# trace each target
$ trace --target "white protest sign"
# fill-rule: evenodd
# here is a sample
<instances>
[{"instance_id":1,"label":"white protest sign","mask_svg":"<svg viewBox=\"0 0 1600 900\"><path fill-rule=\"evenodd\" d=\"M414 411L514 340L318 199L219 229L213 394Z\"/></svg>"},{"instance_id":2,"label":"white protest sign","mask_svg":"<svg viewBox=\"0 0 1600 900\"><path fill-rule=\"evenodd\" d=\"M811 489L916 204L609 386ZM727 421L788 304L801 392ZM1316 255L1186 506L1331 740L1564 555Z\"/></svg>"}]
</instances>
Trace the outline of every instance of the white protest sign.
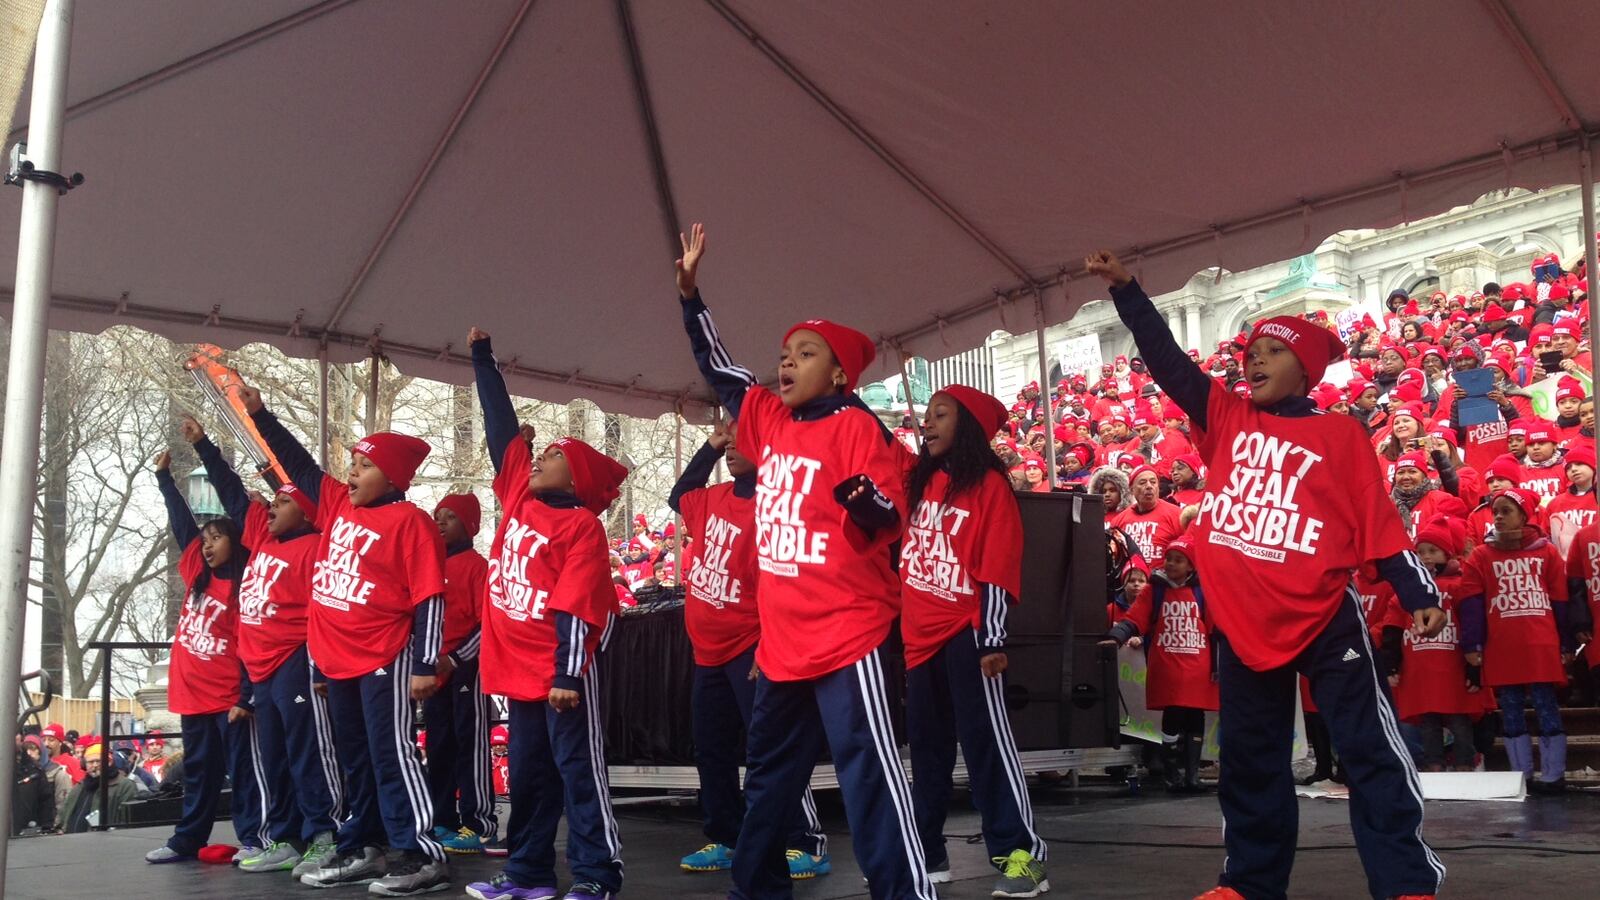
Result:
<instances>
[{"instance_id":1,"label":"white protest sign","mask_svg":"<svg viewBox=\"0 0 1600 900\"><path fill-rule=\"evenodd\" d=\"M1068 378L1077 374L1085 374L1091 382L1098 380L1100 369L1103 363L1099 338L1095 335L1085 335L1056 342L1053 349L1063 377Z\"/></svg>"}]
</instances>

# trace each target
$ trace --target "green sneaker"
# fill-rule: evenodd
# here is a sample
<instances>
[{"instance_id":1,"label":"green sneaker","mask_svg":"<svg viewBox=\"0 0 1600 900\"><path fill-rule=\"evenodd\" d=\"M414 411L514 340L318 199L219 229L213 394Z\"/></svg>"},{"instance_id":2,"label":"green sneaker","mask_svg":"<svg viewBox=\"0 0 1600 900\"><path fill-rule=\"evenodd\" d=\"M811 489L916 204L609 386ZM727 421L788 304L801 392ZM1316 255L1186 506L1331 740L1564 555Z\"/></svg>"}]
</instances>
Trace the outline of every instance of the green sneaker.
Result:
<instances>
[{"instance_id":1,"label":"green sneaker","mask_svg":"<svg viewBox=\"0 0 1600 900\"><path fill-rule=\"evenodd\" d=\"M239 870L246 872L272 872L293 869L301 860L303 854L288 842L274 842L261 853L239 863Z\"/></svg>"},{"instance_id":2,"label":"green sneaker","mask_svg":"<svg viewBox=\"0 0 1600 900\"><path fill-rule=\"evenodd\" d=\"M1018 849L1006 857L995 857L991 860L1001 872L1001 876L990 895L997 898L1034 898L1050 890L1044 865L1027 851Z\"/></svg>"},{"instance_id":3,"label":"green sneaker","mask_svg":"<svg viewBox=\"0 0 1600 900\"><path fill-rule=\"evenodd\" d=\"M298 863L292 870L292 875L297 881L303 876L317 871L335 855L336 849L334 832L321 832L315 835Z\"/></svg>"}]
</instances>

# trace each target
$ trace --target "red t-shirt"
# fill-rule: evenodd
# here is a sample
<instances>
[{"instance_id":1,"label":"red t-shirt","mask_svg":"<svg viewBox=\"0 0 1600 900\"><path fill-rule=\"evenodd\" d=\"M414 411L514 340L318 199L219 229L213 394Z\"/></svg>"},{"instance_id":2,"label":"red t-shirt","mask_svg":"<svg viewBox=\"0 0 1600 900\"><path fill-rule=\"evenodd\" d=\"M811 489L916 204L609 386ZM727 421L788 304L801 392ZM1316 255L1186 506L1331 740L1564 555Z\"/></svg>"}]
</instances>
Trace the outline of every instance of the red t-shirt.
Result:
<instances>
[{"instance_id":1,"label":"red t-shirt","mask_svg":"<svg viewBox=\"0 0 1600 900\"><path fill-rule=\"evenodd\" d=\"M1361 425L1349 416L1318 415L1290 418L1270 415L1215 382L1208 402L1207 430L1194 430L1208 473L1206 490L1194 528L1199 573L1215 589L1206 597L1213 619L1243 663L1259 671L1282 666L1297 656L1330 622L1358 565L1411 549Z\"/></svg>"},{"instance_id":2,"label":"red t-shirt","mask_svg":"<svg viewBox=\"0 0 1600 900\"><path fill-rule=\"evenodd\" d=\"M239 620L238 651L252 681L263 682L307 642L308 612L313 570L320 551L319 535L307 533L282 543L267 530L267 509L261 504L252 502L246 515L242 540L252 551L241 578L238 599Z\"/></svg>"},{"instance_id":3,"label":"red t-shirt","mask_svg":"<svg viewBox=\"0 0 1600 900\"><path fill-rule=\"evenodd\" d=\"M1558 455L1543 465L1524 464L1520 487L1538 494L1544 502L1549 502L1565 491L1568 486L1564 468Z\"/></svg>"},{"instance_id":4,"label":"red t-shirt","mask_svg":"<svg viewBox=\"0 0 1600 900\"><path fill-rule=\"evenodd\" d=\"M320 551L314 564L308 633L310 654L323 675L332 679L356 678L393 663L411 637L415 606L444 592L444 546L433 518L407 500L375 506L353 507L346 483L324 475L319 502Z\"/></svg>"},{"instance_id":5,"label":"red t-shirt","mask_svg":"<svg viewBox=\"0 0 1600 900\"><path fill-rule=\"evenodd\" d=\"M950 477L942 469L931 476L916 510L912 510L900 550L901 600L901 625L907 670L922 664L962 630L979 626L983 610L979 585L994 584L1015 598L1020 597L1022 536L1020 512L1007 480L996 471L987 471L979 484L953 499L946 499Z\"/></svg>"},{"instance_id":6,"label":"red t-shirt","mask_svg":"<svg viewBox=\"0 0 1600 900\"><path fill-rule=\"evenodd\" d=\"M1503 419L1497 418L1496 421L1464 427L1464 437L1462 444L1465 464L1480 471L1485 471L1498 456L1508 452L1507 437L1509 426Z\"/></svg>"},{"instance_id":7,"label":"red t-shirt","mask_svg":"<svg viewBox=\"0 0 1600 900\"><path fill-rule=\"evenodd\" d=\"M1153 586L1147 582L1123 617L1138 626L1147 654L1146 707L1153 710L1175 707L1209 710L1219 709L1219 686L1211 677L1211 654L1210 623L1191 583L1182 587L1166 586L1159 611L1155 607Z\"/></svg>"},{"instance_id":8,"label":"red t-shirt","mask_svg":"<svg viewBox=\"0 0 1600 900\"><path fill-rule=\"evenodd\" d=\"M1143 557L1155 566L1163 558L1166 546L1181 534L1181 510L1172 504L1158 501L1148 513L1139 512L1136 504L1108 517L1108 524L1121 529L1136 543Z\"/></svg>"},{"instance_id":9,"label":"red t-shirt","mask_svg":"<svg viewBox=\"0 0 1600 900\"><path fill-rule=\"evenodd\" d=\"M1460 580L1458 576L1437 576L1435 580L1440 590L1442 610L1446 613L1446 624L1437 635L1420 639L1407 628L1402 639L1402 655L1399 683L1393 692L1400 718L1411 721L1430 713L1480 715L1486 707L1480 693L1468 692L1464 657L1459 644L1459 625L1455 610ZM1392 594L1389 600L1390 616L1406 616Z\"/></svg>"},{"instance_id":10,"label":"red t-shirt","mask_svg":"<svg viewBox=\"0 0 1600 900\"><path fill-rule=\"evenodd\" d=\"M1576 495L1569 487L1556 496L1545 508L1545 526L1551 538L1564 558L1568 556L1573 539L1581 529L1596 520L1597 511L1596 494L1591 491Z\"/></svg>"},{"instance_id":11,"label":"red t-shirt","mask_svg":"<svg viewBox=\"0 0 1600 900\"><path fill-rule=\"evenodd\" d=\"M1567 600L1566 567L1553 543L1542 537L1515 551L1505 551L1488 544L1478 546L1467 558L1457 590L1462 598L1483 594L1487 636L1483 650L1483 685L1490 687L1537 683L1566 684L1553 602Z\"/></svg>"},{"instance_id":12,"label":"red t-shirt","mask_svg":"<svg viewBox=\"0 0 1600 900\"><path fill-rule=\"evenodd\" d=\"M179 573L187 591L171 648L168 678L168 709L180 715L203 715L226 711L238 703L241 673L236 644L237 608L232 598L234 582L213 576L202 594L192 588L205 566L200 550L201 541L196 537L184 550L179 563ZM233 552L243 552L236 546Z\"/></svg>"},{"instance_id":13,"label":"red t-shirt","mask_svg":"<svg viewBox=\"0 0 1600 900\"><path fill-rule=\"evenodd\" d=\"M851 408L812 421L797 421L773 392L755 385L745 393L740 418L738 450L758 465L755 517L762 634L756 657L763 674L775 681L809 680L860 661L883 642L899 609L899 582L889 560L889 546L900 536L900 527L883 528L868 536L855 525L833 495L834 488L851 477L866 474L903 517L905 500L900 448L886 441L882 426L867 411Z\"/></svg>"},{"instance_id":14,"label":"red t-shirt","mask_svg":"<svg viewBox=\"0 0 1600 900\"><path fill-rule=\"evenodd\" d=\"M487 560L474 549L469 548L447 556L444 564L445 584L445 614L440 655L453 652L480 622L487 589Z\"/></svg>"},{"instance_id":15,"label":"red t-shirt","mask_svg":"<svg viewBox=\"0 0 1600 900\"><path fill-rule=\"evenodd\" d=\"M561 509L543 502L528 490L532 458L526 443L516 436L508 444L493 489L505 513L496 532L487 569L487 604L484 608L480 668L483 692L528 702L547 699L556 672L555 612L564 612L589 625L584 642L587 664L591 663L610 618L617 612L617 597L609 572L609 549L604 528L595 514L584 508Z\"/></svg>"},{"instance_id":16,"label":"red t-shirt","mask_svg":"<svg viewBox=\"0 0 1600 900\"><path fill-rule=\"evenodd\" d=\"M1600 524L1592 521L1577 532L1566 555L1566 576L1581 579L1586 583L1591 621L1600 621ZM1591 668L1600 667L1600 647L1592 638L1587 644L1584 651L1587 664Z\"/></svg>"},{"instance_id":17,"label":"red t-shirt","mask_svg":"<svg viewBox=\"0 0 1600 900\"><path fill-rule=\"evenodd\" d=\"M700 537L689 548L685 586L685 624L698 666L721 666L743 653L760 638L760 625L756 594L758 575L755 546L754 498L736 497L732 482L691 491L680 497L680 510L687 533Z\"/></svg>"}]
</instances>

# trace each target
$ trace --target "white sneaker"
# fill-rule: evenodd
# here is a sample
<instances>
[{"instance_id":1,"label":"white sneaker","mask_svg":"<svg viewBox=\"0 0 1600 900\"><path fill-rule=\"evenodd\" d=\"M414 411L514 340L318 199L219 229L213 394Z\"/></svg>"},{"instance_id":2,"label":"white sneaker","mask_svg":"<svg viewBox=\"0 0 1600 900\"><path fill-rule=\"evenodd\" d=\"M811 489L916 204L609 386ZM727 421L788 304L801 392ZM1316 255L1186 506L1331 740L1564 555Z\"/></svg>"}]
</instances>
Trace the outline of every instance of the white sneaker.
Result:
<instances>
[{"instance_id":1,"label":"white sneaker","mask_svg":"<svg viewBox=\"0 0 1600 900\"><path fill-rule=\"evenodd\" d=\"M363 847L359 854L335 853L322 867L301 877L300 882L312 887L324 888L371 883L383 876L386 870L385 857L377 847Z\"/></svg>"}]
</instances>

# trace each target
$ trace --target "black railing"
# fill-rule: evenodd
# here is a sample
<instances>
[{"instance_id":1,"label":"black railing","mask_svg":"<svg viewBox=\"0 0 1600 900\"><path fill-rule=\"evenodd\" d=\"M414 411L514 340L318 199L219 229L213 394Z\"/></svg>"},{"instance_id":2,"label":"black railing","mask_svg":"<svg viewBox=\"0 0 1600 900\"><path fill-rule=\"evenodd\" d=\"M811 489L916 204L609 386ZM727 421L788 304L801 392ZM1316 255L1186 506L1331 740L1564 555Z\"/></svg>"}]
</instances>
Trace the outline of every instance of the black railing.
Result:
<instances>
[{"instance_id":1,"label":"black railing","mask_svg":"<svg viewBox=\"0 0 1600 900\"><path fill-rule=\"evenodd\" d=\"M169 650L170 642L90 642L86 649L101 651L101 708L100 747L101 775L99 783L99 820L94 830L106 831L111 828L111 815L108 808L110 779L105 776L113 764L111 742L112 712L111 701L112 679L112 658L115 651ZM118 740L136 741L154 736L143 732L117 735ZM182 739L180 735L159 735L163 740Z\"/></svg>"}]
</instances>

